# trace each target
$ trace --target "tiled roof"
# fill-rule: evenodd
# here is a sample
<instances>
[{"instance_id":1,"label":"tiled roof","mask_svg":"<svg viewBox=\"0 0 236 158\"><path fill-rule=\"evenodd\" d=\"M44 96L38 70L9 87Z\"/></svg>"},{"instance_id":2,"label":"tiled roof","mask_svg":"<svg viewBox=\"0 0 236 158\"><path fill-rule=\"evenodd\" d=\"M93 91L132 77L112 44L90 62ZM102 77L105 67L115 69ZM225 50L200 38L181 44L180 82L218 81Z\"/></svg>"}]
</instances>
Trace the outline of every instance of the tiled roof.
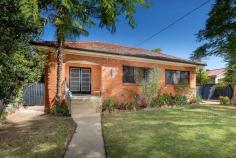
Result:
<instances>
[{"instance_id":1,"label":"tiled roof","mask_svg":"<svg viewBox=\"0 0 236 158\"><path fill-rule=\"evenodd\" d=\"M225 69L223 68L219 68L221 69L208 70L208 74L209 78L211 76L216 76L221 74L225 72Z\"/></svg>"},{"instance_id":2,"label":"tiled roof","mask_svg":"<svg viewBox=\"0 0 236 158\"><path fill-rule=\"evenodd\" d=\"M171 55L168 55L163 53L155 52L141 48L134 48L120 45L107 43L95 41L87 42L88 41L84 42L65 42L64 48L70 49L81 50L86 50L95 52L100 53L104 53L118 55L131 56L145 58L153 59L170 61L183 63L187 63L197 65L206 65L199 62L194 62L190 60L185 59L176 57ZM55 41L38 41L36 42L32 42L33 46L34 45L55 46L57 46L56 45Z\"/></svg>"}]
</instances>

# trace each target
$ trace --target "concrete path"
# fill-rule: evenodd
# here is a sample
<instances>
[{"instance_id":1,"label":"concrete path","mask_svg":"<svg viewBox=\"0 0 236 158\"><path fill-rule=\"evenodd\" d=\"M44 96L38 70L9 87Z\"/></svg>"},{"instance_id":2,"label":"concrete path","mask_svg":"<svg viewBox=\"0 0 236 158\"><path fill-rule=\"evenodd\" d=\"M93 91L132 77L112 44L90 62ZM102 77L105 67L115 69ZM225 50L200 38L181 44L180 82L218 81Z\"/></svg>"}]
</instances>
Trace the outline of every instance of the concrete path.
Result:
<instances>
[{"instance_id":1,"label":"concrete path","mask_svg":"<svg viewBox=\"0 0 236 158\"><path fill-rule=\"evenodd\" d=\"M77 128L75 134L74 134L66 152L65 157L66 158L105 158L104 142L103 141L101 126L101 117L100 113L94 113L96 112L92 113L74 114L72 114L72 117L77 124Z\"/></svg>"},{"instance_id":2,"label":"concrete path","mask_svg":"<svg viewBox=\"0 0 236 158\"><path fill-rule=\"evenodd\" d=\"M203 99L202 104L208 104L215 105L219 105L220 104L219 100L204 100Z\"/></svg>"}]
</instances>

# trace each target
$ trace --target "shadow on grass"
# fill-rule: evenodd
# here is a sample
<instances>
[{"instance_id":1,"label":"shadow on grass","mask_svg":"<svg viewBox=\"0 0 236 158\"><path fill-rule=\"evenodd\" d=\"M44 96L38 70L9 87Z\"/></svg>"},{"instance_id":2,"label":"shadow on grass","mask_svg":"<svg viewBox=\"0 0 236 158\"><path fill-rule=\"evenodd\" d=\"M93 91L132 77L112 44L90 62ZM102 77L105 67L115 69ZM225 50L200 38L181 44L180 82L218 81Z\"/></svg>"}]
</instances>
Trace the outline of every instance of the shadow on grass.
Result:
<instances>
[{"instance_id":1,"label":"shadow on grass","mask_svg":"<svg viewBox=\"0 0 236 158\"><path fill-rule=\"evenodd\" d=\"M24 158L28 157L32 158L41 157L39 158L46 157L54 157L56 158L61 157L64 153L67 142L70 138L74 131L75 125L72 119L67 117L58 117L46 115L42 115L29 121L22 123L14 123L6 122L0 126L0 157L20 157Z\"/></svg>"},{"instance_id":2,"label":"shadow on grass","mask_svg":"<svg viewBox=\"0 0 236 158\"><path fill-rule=\"evenodd\" d=\"M176 108L168 109L163 109L148 111L142 111L134 113L122 113L103 117L103 128L107 157L158 157L181 158L193 158L206 157L211 158L232 157L236 157L235 147L236 149L236 117L236 110L207 106L195 106L193 107Z\"/></svg>"}]
</instances>

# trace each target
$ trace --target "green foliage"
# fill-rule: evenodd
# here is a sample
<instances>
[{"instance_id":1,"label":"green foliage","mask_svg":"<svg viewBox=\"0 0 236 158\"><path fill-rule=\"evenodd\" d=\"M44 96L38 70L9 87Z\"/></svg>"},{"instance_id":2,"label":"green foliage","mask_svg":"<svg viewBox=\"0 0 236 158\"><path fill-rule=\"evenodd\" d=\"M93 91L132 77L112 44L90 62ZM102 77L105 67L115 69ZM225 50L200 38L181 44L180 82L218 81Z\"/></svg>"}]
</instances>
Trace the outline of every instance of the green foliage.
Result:
<instances>
[{"instance_id":1,"label":"green foliage","mask_svg":"<svg viewBox=\"0 0 236 158\"><path fill-rule=\"evenodd\" d=\"M160 95L160 96L153 98L150 104L151 107L161 107L165 105L165 97L162 96L164 95Z\"/></svg>"},{"instance_id":2,"label":"green foliage","mask_svg":"<svg viewBox=\"0 0 236 158\"><path fill-rule=\"evenodd\" d=\"M66 103L64 101L60 106L56 107L58 106L54 105L53 106L50 110L50 113L54 115L63 116L70 116L69 109Z\"/></svg>"},{"instance_id":3,"label":"green foliage","mask_svg":"<svg viewBox=\"0 0 236 158\"><path fill-rule=\"evenodd\" d=\"M2 110L0 110L0 121L5 119L6 117L6 112Z\"/></svg>"},{"instance_id":4,"label":"green foliage","mask_svg":"<svg viewBox=\"0 0 236 158\"><path fill-rule=\"evenodd\" d=\"M205 69L201 68L197 68L196 75L197 73L196 80L198 85L202 85L207 84L210 82L210 78L208 77L208 73Z\"/></svg>"},{"instance_id":5,"label":"green foliage","mask_svg":"<svg viewBox=\"0 0 236 158\"><path fill-rule=\"evenodd\" d=\"M161 48L157 48L151 51L158 53L161 53L162 49Z\"/></svg>"},{"instance_id":6,"label":"green foliage","mask_svg":"<svg viewBox=\"0 0 236 158\"><path fill-rule=\"evenodd\" d=\"M38 21L39 17L39 9L38 0L19 0L18 2L20 11L24 18L28 20L26 21L33 21L31 22L36 23Z\"/></svg>"},{"instance_id":7,"label":"green foliage","mask_svg":"<svg viewBox=\"0 0 236 158\"><path fill-rule=\"evenodd\" d=\"M175 101L176 105L181 105L179 106L187 105L188 101L187 97L186 96L182 96L178 95L176 96L175 97Z\"/></svg>"},{"instance_id":8,"label":"green foliage","mask_svg":"<svg viewBox=\"0 0 236 158\"><path fill-rule=\"evenodd\" d=\"M206 42L194 52L191 58L194 59L199 59L208 56L214 55L223 57L227 63L226 81L230 83L236 83L236 29L236 25L235 20L236 16L235 7L235 0L216 0L216 2L212 8L212 9L209 14L209 18L207 20L205 28L199 31L198 36L198 40Z\"/></svg>"},{"instance_id":9,"label":"green foliage","mask_svg":"<svg viewBox=\"0 0 236 158\"><path fill-rule=\"evenodd\" d=\"M57 30L56 34L57 38L63 41L67 38L73 37L77 37L81 35L89 34L87 30L88 26L94 26L98 22L100 27L104 27L112 32L116 32L116 23L119 16L124 15L123 17L126 19L131 27L135 27L135 22L134 18L135 10L138 5L146 7L150 5L144 0L127 1L119 0L114 2L109 0L95 1L88 1L66 0L56 0L52 1L43 1L41 5L45 7L43 12L47 20L55 26ZM28 16L32 16L30 13Z\"/></svg>"},{"instance_id":10,"label":"green foliage","mask_svg":"<svg viewBox=\"0 0 236 158\"><path fill-rule=\"evenodd\" d=\"M8 53L10 54L2 53L0 55L0 64L1 62L0 69L0 95L3 100L5 104L9 103L13 101L17 98L21 97L22 91L22 89L27 82L29 83L33 83L39 81L43 72L45 57L41 52L32 52L32 54L30 54L26 50L19 48L18 49L18 50L14 52Z\"/></svg>"},{"instance_id":11,"label":"green foliage","mask_svg":"<svg viewBox=\"0 0 236 158\"><path fill-rule=\"evenodd\" d=\"M103 101L102 106L103 108L109 111L109 113L113 112L116 106L115 98L112 96L109 97Z\"/></svg>"},{"instance_id":12,"label":"green foliage","mask_svg":"<svg viewBox=\"0 0 236 158\"><path fill-rule=\"evenodd\" d=\"M188 102L191 104L200 104L202 102L202 98L199 96L198 96L191 98L192 99Z\"/></svg>"},{"instance_id":13,"label":"green foliage","mask_svg":"<svg viewBox=\"0 0 236 158\"><path fill-rule=\"evenodd\" d=\"M226 69L225 78L224 80L229 83L234 84L236 83L236 61L233 60L234 59L236 60L236 55L230 55L233 57L229 57L232 59L230 60L229 61L228 65Z\"/></svg>"},{"instance_id":14,"label":"green foliage","mask_svg":"<svg viewBox=\"0 0 236 158\"><path fill-rule=\"evenodd\" d=\"M230 100L228 96L220 96L219 98L221 106L222 105L226 105L230 103Z\"/></svg>"},{"instance_id":15,"label":"green foliage","mask_svg":"<svg viewBox=\"0 0 236 158\"><path fill-rule=\"evenodd\" d=\"M220 91L224 89L230 85L227 83L219 83L215 85L215 89L218 91Z\"/></svg>"},{"instance_id":16,"label":"green foliage","mask_svg":"<svg viewBox=\"0 0 236 158\"><path fill-rule=\"evenodd\" d=\"M153 98L157 97L159 95L161 87L161 82L160 84L161 79L162 71L161 69L156 67L157 68L154 68L150 70L149 71L148 77L147 80L144 80L141 82L142 94L145 99L147 104L150 105Z\"/></svg>"},{"instance_id":17,"label":"green foliage","mask_svg":"<svg viewBox=\"0 0 236 158\"><path fill-rule=\"evenodd\" d=\"M186 105L187 103L187 98L186 96L178 95L174 96L170 94L162 94L164 95L160 95L157 97L152 99L151 104L149 104L153 107L171 106L175 105L180 106Z\"/></svg>"},{"instance_id":18,"label":"green foliage","mask_svg":"<svg viewBox=\"0 0 236 158\"><path fill-rule=\"evenodd\" d=\"M13 102L21 97L22 90L24 86L27 82L37 82L41 77L43 70L45 58L46 57L43 52L35 49L30 46L29 42L34 39L38 37L41 30L42 30L40 17L39 17L33 21L26 18L22 8L23 6L28 4L22 3L26 0L19 1L15 0L2 0L0 3L1 8L0 13L0 35L1 33L0 40L0 95L0 99L3 99L4 104L12 103ZM33 9L33 6L27 9ZM35 1L33 2L35 6Z\"/></svg>"},{"instance_id":19,"label":"green foliage","mask_svg":"<svg viewBox=\"0 0 236 158\"><path fill-rule=\"evenodd\" d=\"M126 106L129 111L135 111L136 110L136 106L135 102L130 102L132 103L128 103L127 106Z\"/></svg>"},{"instance_id":20,"label":"green foliage","mask_svg":"<svg viewBox=\"0 0 236 158\"><path fill-rule=\"evenodd\" d=\"M176 105L175 104L175 96L174 96L170 94L163 94L163 98L164 98L165 105L170 106Z\"/></svg>"}]
</instances>

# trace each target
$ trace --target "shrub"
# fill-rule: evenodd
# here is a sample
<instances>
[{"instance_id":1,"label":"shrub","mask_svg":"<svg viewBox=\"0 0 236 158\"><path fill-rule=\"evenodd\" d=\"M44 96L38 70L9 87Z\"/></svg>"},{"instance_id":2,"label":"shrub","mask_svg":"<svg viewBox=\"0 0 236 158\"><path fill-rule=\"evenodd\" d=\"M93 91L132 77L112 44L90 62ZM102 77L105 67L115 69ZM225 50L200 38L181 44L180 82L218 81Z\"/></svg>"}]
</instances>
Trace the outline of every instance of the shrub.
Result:
<instances>
[{"instance_id":1,"label":"shrub","mask_svg":"<svg viewBox=\"0 0 236 158\"><path fill-rule=\"evenodd\" d=\"M155 98L153 98L150 105L152 106L150 107L158 107L156 106L160 107L165 105L169 106L178 105L186 105L187 103L187 98L186 96L176 95L178 96L173 96L170 94L164 94L162 95L161 95Z\"/></svg>"},{"instance_id":2,"label":"shrub","mask_svg":"<svg viewBox=\"0 0 236 158\"><path fill-rule=\"evenodd\" d=\"M126 106L129 111L135 111L136 109L136 104L133 102L129 103L128 102L127 106Z\"/></svg>"},{"instance_id":3,"label":"shrub","mask_svg":"<svg viewBox=\"0 0 236 158\"><path fill-rule=\"evenodd\" d=\"M200 104L202 102L202 98L199 96L195 96L197 97L193 97L190 101L189 103L192 104Z\"/></svg>"},{"instance_id":4,"label":"shrub","mask_svg":"<svg viewBox=\"0 0 236 158\"><path fill-rule=\"evenodd\" d=\"M222 105L226 105L230 103L230 100L228 96L220 96L219 98L221 106Z\"/></svg>"},{"instance_id":5,"label":"shrub","mask_svg":"<svg viewBox=\"0 0 236 158\"><path fill-rule=\"evenodd\" d=\"M218 85L217 83L215 87L216 91L221 91L229 86L229 84L225 83L218 83Z\"/></svg>"},{"instance_id":6,"label":"shrub","mask_svg":"<svg viewBox=\"0 0 236 158\"><path fill-rule=\"evenodd\" d=\"M122 110L126 110L127 106L128 105L124 102L122 102L118 104L117 103L116 108ZM105 107L104 106L104 108L105 108Z\"/></svg>"},{"instance_id":7,"label":"shrub","mask_svg":"<svg viewBox=\"0 0 236 158\"><path fill-rule=\"evenodd\" d=\"M102 106L103 108L109 111L109 113L113 112L115 108L116 103L115 102L115 98L112 96L109 97L103 101Z\"/></svg>"},{"instance_id":8,"label":"shrub","mask_svg":"<svg viewBox=\"0 0 236 158\"><path fill-rule=\"evenodd\" d=\"M5 119L6 117L6 112L4 111L0 111L0 121Z\"/></svg>"},{"instance_id":9,"label":"shrub","mask_svg":"<svg viewBox=\"0 0 236 158\"><path fill-rule=\"evenodd\" d=\"M62 102L61 107L60 105L57 109L56 105L53 105L51 109L50 108L50 113L54 115L65 116L70 116L69 110L67 104L64 102Z\"/></svg>"},{"instance_id":10,"label":"shrub","mask_svg":"<svg viewBox=\"0 0 236 158\"><path fill-rule=\"evenodd\" d=\"M157 98L152 98L151 103L150 101L150 106L153 107L159 106L159 98L155 97Z\"/></svg>"},{"instance_id":11,"label":"shrub","mask_svg":"<svg viewBox=\"0 0 236 158\"><path fill-rule=\"evenodd\" d=\"M175 97L175 101L176 105L178 105L182 106L187 104L187 97L185 96L178 95L176 96Z\"/></svg>"},{"instance_id":12,"label":"shrub","mask_svg":"<svg viewBox=\"0 0 236 158\"><path fill-rule=\"evenodd\" d=\"M141 82L142 94L145 99L145 100L148 106L149 105L150 105L153 98L157 97L159 95L161 87L160 81L162 72L163 71L159 68L154 68L150 70L149 71L148 76L146 80L144 80Z\"/></svg>"},{"instance_id":13,"label":"shrub","mask_svg":"<svg viewBox=\"0 0 236 158\"><path fill-rule=\"evenodd\" d=\"M170 106L176 105L175 104L175 97L173 95L169 94L163 94L163 99L165 103L165 105Z\"/></svg>"},{"instance_id":14,"label":"shrub","mask_svg":"<svg viewBox=\"0 0 236 158\"><path fill-rule=\"evenodd\" d=\"M165 101L163 95L161 95L158 97L153 98L150 104L151 107L161 107L165 105Z\"/></svg>"}]
</instances>

